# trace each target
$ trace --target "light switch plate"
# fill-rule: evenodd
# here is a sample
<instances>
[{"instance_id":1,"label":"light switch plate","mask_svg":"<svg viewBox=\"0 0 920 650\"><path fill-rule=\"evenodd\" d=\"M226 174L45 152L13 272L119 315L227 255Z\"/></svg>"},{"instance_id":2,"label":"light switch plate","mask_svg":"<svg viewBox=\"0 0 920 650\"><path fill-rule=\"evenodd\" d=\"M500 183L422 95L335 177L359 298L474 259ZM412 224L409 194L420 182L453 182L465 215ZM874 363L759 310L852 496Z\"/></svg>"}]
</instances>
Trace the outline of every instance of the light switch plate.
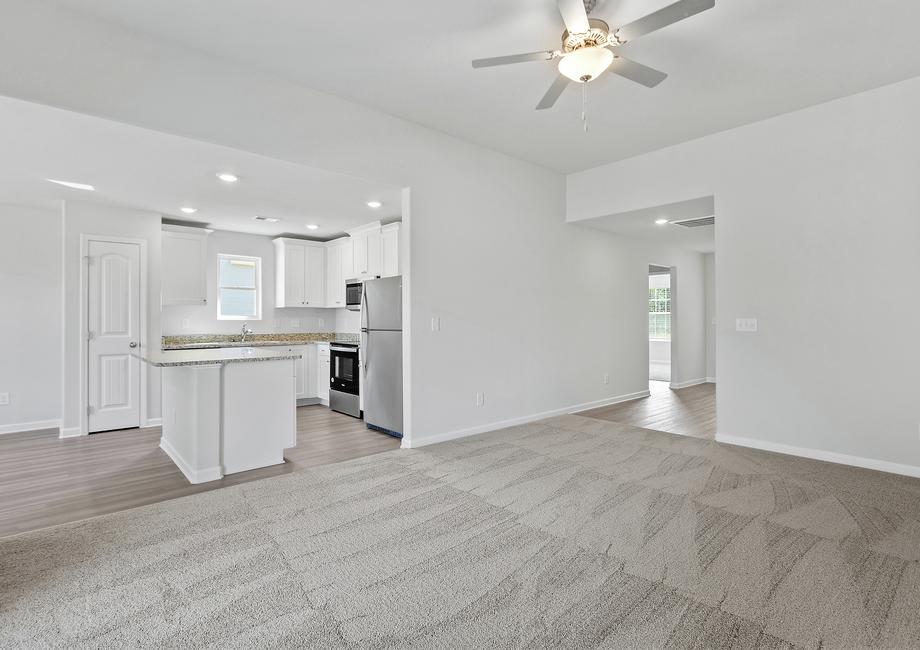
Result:
<instances>
[{"instance_id":1,"label":"light switch plate","mask_svg":"<svg viewBox=\"0 0 920 650\"><path fill-rule=\"evenodd\" d=\"M440 318L438 317L432 317L431 322L431 331L435 332L440 331Z\"/></svg>"},{"instance_id":2,"label":"light switch plate","mask_svg":"<svg viewBox=\"0 0 920 650\"><path fill-rule=\"evenodd\" d=\"M2 393L0 393L0 405L9 405L10 403L10 394L6 392Z\"/></svg>"},{"instance_id":3,"label":"light switch plate","mask_svg":"<svg viewBox=\"0 0 920 650\"><path fill-rule=\"evenodd\" d=\"M757 332L758 328L757 319L755 318L738 318L736 321L736 332Z\"/></svg>"}]
</instances>

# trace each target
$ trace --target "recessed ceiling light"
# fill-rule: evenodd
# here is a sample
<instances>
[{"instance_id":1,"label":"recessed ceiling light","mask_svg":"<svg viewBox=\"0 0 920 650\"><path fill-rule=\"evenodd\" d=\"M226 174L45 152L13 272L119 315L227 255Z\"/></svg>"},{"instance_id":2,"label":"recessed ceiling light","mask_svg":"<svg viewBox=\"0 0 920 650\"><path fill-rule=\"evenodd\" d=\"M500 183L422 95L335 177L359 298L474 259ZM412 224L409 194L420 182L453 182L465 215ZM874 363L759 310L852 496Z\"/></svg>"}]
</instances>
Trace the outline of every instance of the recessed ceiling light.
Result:
<instances>
[{"instance_id":1,"label":"recessed ceiling light","mask_svg":"<svg viewBox=\"0 0 920 650\"><path fill-rule=\"evenodd\" d=\"M221 180L228 183L233 183L239 180L238 176L231 173L217 173L217 177Z\"/></svg>"},{"instance_id":2,"label":"recessed ceiling light","mask_svg":"<svg viewBox=\"0 0 920 650\"><path fill-rule=\"evenodd\" d=\"M660 218L655 221L655 224L660 225L664 225L670 222L665 218Z\"/></svg>"},{"instance_id":3,"label":"recessed ceiling light","mask_svg":"<svg viewBox=\"0 0 920 650\"><path fill-rule=\"evenodd\" d=\"M316 224L306 224L306 228L310 230L316 230L320 227Z\"/></svg>"},{"instance_id":4,"label":"recessed ceiling light","mask_svg":"<svg viewBox=\"0 0 920 650\"><path fill-rule=\"evenodd\" d=\"M382 207L383 203L377 200L372 200L367 202L367 206L371 208L376 209Z\"/></svg>"},{"instance_id":5,"label":"recessed ceiling light","mask_svg":"<svg viewBox=\"0 0 920 650\"><path fill-rule=\"evenodd\" d=\"M191 207L181 207L180 209L183 213L188 214L193 214L197 212L197 208Z\"/></svg>"},{"instance_id":6,"label":"recessed ceiling light","mask_svg":"<svg viewBox=\"0 0 920 650\"><path fill-rule=\"evenodd\" d=\"M74 189L93 191L96 190L94 186L88 184L52 179L48 178L47 180L53 183L57 184Z\"/></svg>"},{"instance_id":7,"label":"recessed ceiling light","mask_svg":"<svg viewBox=\"0 0 920 650\"><path fill-rule=\"evenodd\" d=\"M281 220L277 218L268 217L257 215L253 216L253 220L264 222L275 223Z\"/></svg>"}]
</instances>

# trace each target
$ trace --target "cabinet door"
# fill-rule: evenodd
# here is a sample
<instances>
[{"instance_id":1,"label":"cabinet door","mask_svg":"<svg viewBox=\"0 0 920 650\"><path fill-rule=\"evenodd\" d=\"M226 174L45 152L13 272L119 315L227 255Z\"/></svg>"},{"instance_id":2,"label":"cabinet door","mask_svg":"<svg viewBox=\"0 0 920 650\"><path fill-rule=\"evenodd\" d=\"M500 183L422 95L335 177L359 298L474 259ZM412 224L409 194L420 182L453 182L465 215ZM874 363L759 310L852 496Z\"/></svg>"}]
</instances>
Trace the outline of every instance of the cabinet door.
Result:
<instances>
[{"instance_id":1,"label":"cabinet door","mask_svg":"<svg viewBox=\"0 0 920 650\"><path fill-rule=\"evenodd\" d=\"M326 278L327 282L326 295L326 305L329 307L344 307L344 281L342 263L343 245L336 245L328 248L326 252Z\"/></svg>"},{"instance_id":2,"label":"cabinet door","mask_svg":"<svg viewBox=\"0 0 920 650\"><path fill-rule=\"evenodd\" d=\"M329 397L330 373L330 356L328 344L316 345L317 351L317 397L328 401Z\"/></svg>"},{"instance_id":3,"label":"cabinet door","mask_svg":"<svg viewBox=\"0 0 920 650\"><path fill-rule=\"evenodd\" d=\"M381 277L388 277L400 275L399 260L399 228L394 228L384 229L382 233L382 252L383 260Z\"/></svg>"},{"instance_id":4,"label":"cabinet door","mask_svg":"<svg viewBox=\"0 0 920 650\"><path fill-rule=\"evenodd\" d=\"M306 266L306 247L293 244L284 244L284 301L282 307L299 307L304 306L306 300L305 296Z\"/></svg>"},{"instance_id":5,"label":"cabinet door","mask_svg":"<svg viewBox=\"0 0 920 650\"><path fill-rule=\"evenodd\" d=\"M295 376L295 399L302 399L308 396L306 387L307 377L304 361L304 356L303 358L294 360ZM288 348L289 353L304 355L304 349L299 347Z\"/></svg>"},{"instance_id":6,"label":"cabinet door","mask_svg":"<svg viewBox=\"0 0 920 650\"><path fill-rule=\"evenodd\" d=\"M343 304L345 297L345 292L344 283L348 281L356 278L354 259L354 244L351 237L342 244L341 252L342 254L341 262L342 266L342 272L343 286L342 290Z\"/></svg>"},{"instance_id":7,"label":"cabinet door","mask_svg":"<svg viewBox=\"0 0 920 650\"><path fill-rule=\"evenodd\" d=\"M366 231L351 236L353 247L353 269L356 277L368 274L368 239Z\"/></svg>"},{"instance_id":8,"label":"cabinet door","mask_svg":"<svg viewBox=\"0 0 920 650\"><path fill-rule=\"evenodd\" d=\"M304 306L315 307L325 307L325 248L316 246L306 246L305 251L305 291Z\"/></svg>"},{"instance_id":9,"label":"cabinet door","mask_svg":"<svg viewBox=\"0 0 920 650\"><path fill-rule=\"evenodd\" d=\"M201 305L207 303L206 271L206 234L185 233L166 231L162 233L162 305Z\"/></svg>"},{"instance_id":10,"label":"cabinet door","mask_svg":"<svg viewBox=\"0 0 920 650\"><path fill-rule=\"evenodd\" d=\"M305 379L305 398L315 398L318 396L317 392L318 388L317 381L318 376L317 363L317 345L308 345L300 348L302 356L303 368Z\"/></svg>"},{"instance_id":11,"label":"cabinet door","mask_svg":"<svg viewBox=\"0 0 920 650\"><path fill-rule=\"evenodd\" d=\"M366 236L367 262L367 269L366 273L372 276L381 276L383 272L382 243L382 238L379 230L370 230Z\"/></svg>"}]
</instances>

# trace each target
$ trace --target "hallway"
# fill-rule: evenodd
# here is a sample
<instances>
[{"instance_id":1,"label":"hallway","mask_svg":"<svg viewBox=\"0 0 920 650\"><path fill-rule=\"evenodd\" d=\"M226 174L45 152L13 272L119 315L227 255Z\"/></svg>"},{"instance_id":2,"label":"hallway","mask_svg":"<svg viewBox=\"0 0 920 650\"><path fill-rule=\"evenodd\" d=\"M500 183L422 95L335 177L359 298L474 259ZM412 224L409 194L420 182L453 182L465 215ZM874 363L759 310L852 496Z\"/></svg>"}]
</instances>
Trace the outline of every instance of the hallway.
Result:
<instances>
[{"instance_id":1,"label":"hallway","mask_svg":"<svg viewBox=\"0 0 920 650\"><path fill-rule=\"evenodd\" d=\"M579 415L651 429L706 439L714 439L716 431L716 384L706 383L677 390L671 390L667 382L659 381L649 381L650 396L580 413Z\"/></svg>"}]
</instances>

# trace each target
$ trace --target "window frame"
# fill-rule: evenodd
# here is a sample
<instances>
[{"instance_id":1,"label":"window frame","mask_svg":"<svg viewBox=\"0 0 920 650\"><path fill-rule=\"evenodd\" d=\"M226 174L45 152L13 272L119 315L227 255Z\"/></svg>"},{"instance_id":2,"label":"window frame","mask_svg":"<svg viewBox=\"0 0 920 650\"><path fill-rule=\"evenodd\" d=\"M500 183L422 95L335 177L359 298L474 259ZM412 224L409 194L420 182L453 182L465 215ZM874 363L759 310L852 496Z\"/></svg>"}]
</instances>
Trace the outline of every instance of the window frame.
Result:
<instances>
[{"instance_id":1,"label":"window frame","mask_svg":"<svg viewBox=\"0 0 920 650\"><path fill-rule=\"evenodd\" d=\"M239 321L262 320L262 275L261 271L262 263L262 257L222 253L218 253L216 278L217 290L217 319L223 321ZM237 260L255 263L255 288L246 287L224 286L221 280L221 263L224 259L230 261ZM251 316L231 315L222 314L221 293L222 289L253 290L255 295L256 314Z\"/></svg>"}]
</instances>

